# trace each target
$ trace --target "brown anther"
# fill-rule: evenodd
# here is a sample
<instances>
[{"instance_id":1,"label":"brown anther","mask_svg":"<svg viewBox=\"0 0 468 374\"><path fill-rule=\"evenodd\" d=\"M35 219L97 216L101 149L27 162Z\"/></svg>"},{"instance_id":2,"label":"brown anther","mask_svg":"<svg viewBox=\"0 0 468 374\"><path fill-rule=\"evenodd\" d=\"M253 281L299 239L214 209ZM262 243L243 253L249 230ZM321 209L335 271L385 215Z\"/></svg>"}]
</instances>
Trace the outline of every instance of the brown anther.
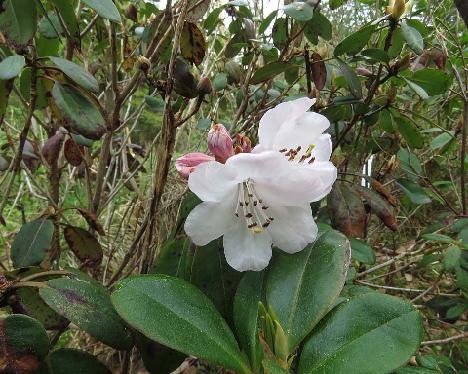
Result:
<instances>
[{"instance_id":1,"label":"brown anther","mask_svg":"<svg viewBox=\"0 0 468 374\"><path fill-rule=\"evenodd\" d=\"M248 225L249 230L250 229L257 226L257 223L255 222L251 223L253 224Z\"/></svg>"},{"instance_id":2,"label":"brown anther","mask_svg":"<svg viewBox=\"0 0 468 374\"><path fill-rule=\"evenodd\" d=\"M302 158L299 160L299 164L300 163L304 162L307 158L308 157L304 155L300 157Z\"/></svg>"},{"instance_id":3,"label":"brown anther","mask_svg":"<svg viewBox=\"0 0 468 374\"><path fill-rule=\"evenodd\" d=\"M251 218L253 216L252 213L248 213L244 216L247 218Z\"/></svg>"},{"instance_id":4,"label":"brown anther","mask_svg":"<svg viewBox=\"0 0 468 374\"><path fill-rule=\"evenodd\" d=\"M264 210L267 210L268 208L268 206L262 206L263 211Z\"/></svg>"},{"instance_id":5,"label":"brown anther","mask_svg":"<svg viewBox=\"0 0 468 374\"><path fill-rule=\"evenodd\" d=\"M308 164L312 164L315 160L315 157L312 157L311 160L309 160Z\"/></svg>"},{"instance_id":6,"label":"brown anther","mask_svg":"<svg viewBox=\"0 0 468 374\"><path fill-rule=\"evenodd\" d=\"M262 224L263 229L264 228L268 227L270 224L270 222L268 221Z\"/></svg>"},{"instance_id":7,"label":"brown anther","mask_svg":"<svg viewBox=\"0 0 468 374\"><path fill-rule=\"evenodd\" d=\"M239 204L242 208L244 206L244 202L239 202Z\"/></svg>"},{"instance_id":8,"label":"brown anther","mask_svg":"<svg viewBox=\"0 0 468 374\"><path fill-rule=\"evenodd\" d=\"M301 150L301 146L298 146L295 151L296 153L300 151Z\"/></svg>"},{"instance_id":9,"label":"brown anther","mask_svg":"<svg viewBox=\"0 0 468 374\"><path fill-rule=\"evenodd\" d=\"M283 153L287 151L287 149L285 148L278 151L281 153Z\"/></svg>"}]
</instances>

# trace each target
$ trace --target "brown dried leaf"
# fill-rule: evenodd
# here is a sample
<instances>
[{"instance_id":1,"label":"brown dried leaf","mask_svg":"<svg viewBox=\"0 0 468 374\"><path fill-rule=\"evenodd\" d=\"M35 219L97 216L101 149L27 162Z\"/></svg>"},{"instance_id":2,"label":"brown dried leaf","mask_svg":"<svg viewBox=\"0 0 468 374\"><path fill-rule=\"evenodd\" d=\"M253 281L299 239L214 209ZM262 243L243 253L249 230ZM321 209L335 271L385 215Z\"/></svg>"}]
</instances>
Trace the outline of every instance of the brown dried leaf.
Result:
<instances>
[{"instance_id":1,"label":"brown dried leaf","mask_svg":"<svg viewBox=\"0 0 468 374\"><path fill-rule=\"evenodd\" d=\"M375 179L371 178L371 187L384 197L389 203L395 207L399 206L398 205L398 201L397 200L390 192L385 186Z\"/></svg>"},{"instance_id":2,"label":"brown dried leaf","mask_svg":"<svg viewBox=\"0 0 468 374\"><path fill-rule=\"evenodd\" d=\"M203 34L196 24L189 22L185 22L182 32L181 37L180 49L183 57L197 66L201 64L205 56L205 39Z\"/></svg>"},{"instance_id":3,"label":"brown dried leaf","mask_svg":"<svg viewBox=\"0 0 468 374\"><path fill-rule=\"evenodd\" d=\"M312 64L311 63L312 74L313 80L317 90L321 91L324 87L326 83L327 75L326 67L324 62L322 58L318 53L314 52L311 56Z\"/></svg>"},{"instance_id":4,"label":"brown dried leaf","mask_svg":"<svg viewBox=\"0 0 468 374\"><path fill-rule=\"evenodd\" d=\"M371 212L377 215L382 222L389 228L394 231L396 231L398 227L393 211L392 207L381 197L375 192L369 189L359 186L355 187L356 190L370 208Z\"/></svg>"},{"instance_id":5,"label":"brown dried leaf","mask_svg":"<svg viewBox=\"0 0 468 374\"><path fill-rule=\"evenodd\" d=\"M359 195L355 190L344 183L336 183L328 197L328 205L330 209L331 218L333 227L348 236L357 237L364 237L366 225L366 212L362 201Z\"/></svg>"},{"instance_id":6,"label":"brown dried leaf","mask_svg":"<svg viewBox=\"0 0 468 374\"><path fill-rule=\"evenodd\" d=\"M96 215L93 213L85 209L81 208L76 208L79 213L83 216L87 222L89 226L103 236L105 235L105 232Z\"/></svg>"},{"instance_id":7,"label":"brown dried leaf","mask_svg":"<svg viewBox=\"0 0 468 374\"><path fill-rule=\"evenodd\" d=\"M64 231L65 240L72 251L79 259L83 263L92 267L98 266L102 262L103 253L102 248L97 239L90 233L82 228L71 226L67 226Z\"/></svg>"},{"instance_id":8,"label":"brown dried leaf","mask_svg":"<svg viewBox=\"0 0 468 374\"><path fill-rule=\"evenodd\" d=\"M58 159L61 147L63 137L63 133L59 132L55 132L57 133L55 134L48 139L44 144L42 148L42 154L44 158L50 166L55 160L57 160Z\"/></svg>"},{"instance_id":9,"label":"brown dried leaf","mask_svg":"<svg viewBox=\"0 0 468 374\"><path fill-rule=\"evenodd\" d=\"M66 160L73 166L77 167L82 164L84 153L84 147L78 144L73 140L68 138L64 145L64 155Z\"/></svg>"}]
</instances>

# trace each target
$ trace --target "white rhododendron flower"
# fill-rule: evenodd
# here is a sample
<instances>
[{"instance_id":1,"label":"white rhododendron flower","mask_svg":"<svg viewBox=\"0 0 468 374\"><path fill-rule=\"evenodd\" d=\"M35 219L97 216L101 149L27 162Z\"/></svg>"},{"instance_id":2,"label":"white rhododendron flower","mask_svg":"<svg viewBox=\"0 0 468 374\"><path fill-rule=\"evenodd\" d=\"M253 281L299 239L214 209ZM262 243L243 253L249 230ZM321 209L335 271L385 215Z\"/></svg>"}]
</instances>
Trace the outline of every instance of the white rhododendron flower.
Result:
<instances>
[{"instance_id":1,"label":"white rhododendron flower","mask_svg":"<svg viewBox=\"0 0 468 374\"><path fill-rule=\"evenodd\" d=\"M196 245L202 246L222 236L226 259L230 266L240 271L254 270L259 271L267 266L271 258L273 245L286 252L293 253L300 251L315 240L317 235L317 227L313 219L310 203L321 199L329 192L336 178L336 169L329 161L331 150L330 136L322 133L330 125L327 119L319 114L306 112L314 102L310 99L302 98L297 100L281 104L266 113L261 120L259 131L260 144L250 153L239 153L228 158L224 164L216 161L210 161L200 164L189 176L189 188L203 201L189 215L185 224L185 231Z\"/></svg>"}]
</instances>

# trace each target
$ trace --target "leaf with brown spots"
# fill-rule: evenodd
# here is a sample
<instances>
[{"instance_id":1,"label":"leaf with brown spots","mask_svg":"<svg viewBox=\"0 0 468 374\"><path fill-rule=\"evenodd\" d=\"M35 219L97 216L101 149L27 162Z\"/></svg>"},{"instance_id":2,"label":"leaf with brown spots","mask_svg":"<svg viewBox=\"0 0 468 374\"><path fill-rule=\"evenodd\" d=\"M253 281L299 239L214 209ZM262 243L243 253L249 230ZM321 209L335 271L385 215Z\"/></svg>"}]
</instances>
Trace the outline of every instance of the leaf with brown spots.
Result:
<instances>
[{"instance_id":1,"label":"leaf with brown spots","mask_svg":"<svg viewBox=\"0 0 468 374\"><path fill-rule=\"evenodd\" d=\"M201 64L205 56L205 39L203 34L196 24L189 22L185 22L182 32L181 39L180 47L181 51L183 57L197 66Z\"/></svg>"},{"instance_id":2,"label":"leaf with brown spots","mask_svg":"<svg viewBox=\"0 0 468 374\"><path fill-rule=\"evenodd\" d=\"M97 239L90 233L82 228L71 226L67 226L64 231L64 237L69 247L82 263L92 267L98 266L102 262L103 253L102 248Z\"/></svg>"},{"instance_id":3,"label":"leaf with brown spots","mask_svg":"<svg viewBox=\"0 0 468 374\"><path fill-rule=\"evenodd\" d=\"M41 359L46 356L49 350L49 339L45 330L39 322L32 318L18 314L14 314L0 320L0 373L28 374L33 373L38 369Z\"/></svg>"},{"instance_id":4,"label":"leaf with brown spots","mask_svg":"<svg viewBox=\"0 0 468 374\"><path fill-rule=\"evenodd\" d=\"M389 228L395 232L398 228L392 207L381 197L375 192L369 189L365 188L361 186L355 186L355 189L363 199L370 208L371 212L377 215L382 222Z\"/></svg>"},{"instance_id":5,"label":"leaf with brown spots","mask_svg":"<svg viewBox=\"0 0 468 374\"><path fill-rule=\"evenodd\" d=\"M328 204L330 211L333 229L334 228L338 230L347 236L364 238L366 223L366 212L362 201L359 195L355 190L344 183L336 183L328 197Z\"/></svg>"},{"instance_id":6,"label":"leaf with brown spots","mask_svg":"<svg viewBox=\"0 0 468 374\"><path fill-rule=\"evenodd\" d=\"M317 89L317 90L321 91L324 87L326 83L327 77L327 72L325 64L322 58L319 54L314 52L311 56L312 64L311 63L312 77L315 85Z\"/></svg>"},{"instance_id":7,"label":"leaf with brown spots","mask_svg":"<svg viewBox=\"0 0 468 374\"><path fill-rule=\"evenodd\" d=\"M64 145L64 155L66 160L73 166L78 167L83 162L84 148L83 146L78 144L72 139L67 139L67 140Z\"/></svg>"},{"instance_id":8,"label":"leaf with brown spots","mask_svg":"<svg viewBox=\"0 0 468 374\"><path fill-rule=\"evenodd\" d=\"M76 208L78 211L85 219L91 228L98 232L99 234L104 236L105 234L104 228L102 226L99 221L97 216L93 213L85 209L81 208Z\"/></svg>"}]
</instances>

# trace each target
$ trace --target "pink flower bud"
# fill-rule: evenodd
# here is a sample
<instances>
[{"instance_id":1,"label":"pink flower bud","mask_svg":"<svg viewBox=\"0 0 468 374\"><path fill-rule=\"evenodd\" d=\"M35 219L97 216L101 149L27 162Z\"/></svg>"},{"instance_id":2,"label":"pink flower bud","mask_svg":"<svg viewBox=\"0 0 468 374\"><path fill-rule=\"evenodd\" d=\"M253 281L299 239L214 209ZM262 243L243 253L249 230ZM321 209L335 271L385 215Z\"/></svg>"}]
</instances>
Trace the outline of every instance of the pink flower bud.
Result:
<instances>
[{"instance_id":1,"label":"pink flower bud","mask_svg":"<svg viewBox=\"0 0 468 374\"><path fill-rule=\"evenodd\" d=\"M194 171L199 164L206 162L215 160L213 157L203 153L193 152L195 153L189 153L184 155L176 160L175 165L177 170L182 178L188 179L190 173Z\"/></svg>"},{"instance_id":2,"label":"pink flower bud","mask_svg":"<svg viewBox=\"0 0 468 374\"><path fill-rule=\"evenodd\" d=\"M215 157L216 161L223 163L230 157L234 154L233 146L233 142L230 136L225 127L221 124L214 124L208 134L208 147Z\"/></svg>"}]
</instances>

